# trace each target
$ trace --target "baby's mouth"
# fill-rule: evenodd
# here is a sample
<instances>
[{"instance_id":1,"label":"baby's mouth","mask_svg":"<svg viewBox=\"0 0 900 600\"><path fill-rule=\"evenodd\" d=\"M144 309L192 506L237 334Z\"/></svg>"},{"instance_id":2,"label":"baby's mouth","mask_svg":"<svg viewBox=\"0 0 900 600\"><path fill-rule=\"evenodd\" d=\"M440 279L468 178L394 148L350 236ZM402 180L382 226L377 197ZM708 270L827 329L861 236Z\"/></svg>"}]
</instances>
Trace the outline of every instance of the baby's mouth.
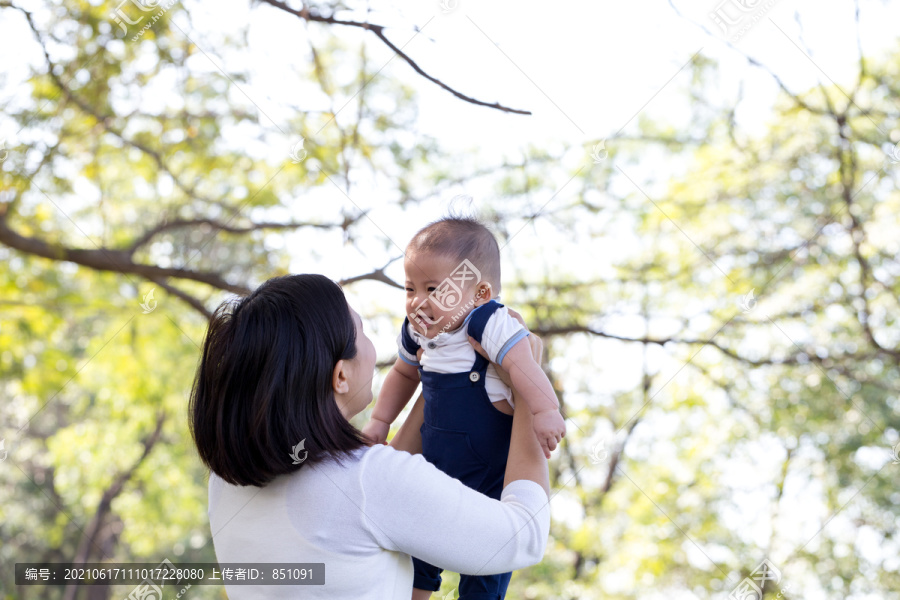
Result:
<instances>
[{"instance_id":1,"label":"baby's mouth","mask_svg":"<svg viewBox=\"0 0 900 600\"><path fill-rule=\"evenodd\" d=\"M426 324L430 326L430 325L434 324L434 320L433 316L428 314L420 309L415 313L415 316Z\"/></svg>"}]
</instances>

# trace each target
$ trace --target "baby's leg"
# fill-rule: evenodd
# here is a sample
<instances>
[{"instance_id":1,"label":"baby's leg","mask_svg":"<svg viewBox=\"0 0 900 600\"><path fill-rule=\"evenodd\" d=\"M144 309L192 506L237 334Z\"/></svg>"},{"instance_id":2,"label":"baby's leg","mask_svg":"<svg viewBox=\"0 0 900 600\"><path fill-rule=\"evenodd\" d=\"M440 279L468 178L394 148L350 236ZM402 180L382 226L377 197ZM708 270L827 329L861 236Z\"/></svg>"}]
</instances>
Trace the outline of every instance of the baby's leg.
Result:
<instances>
[{"instance_id":1,"label":"baby's leg","mask_svg":"<svg viewBox=\"0 0 900 600\"><path fill-rule=\"evenodd\" d=\"M414 574L413 581L413 585L412 600L428 600L432 594L432 590L436 591L440 589L442 581L441 575L442 569L412 556Z\"/></svg>"},{"instance_id":2,"label":"baby's leg","mask_svg":"<svg viewBox=\"0 0 900 600\"><path fill-rule=\"evenodd\" d=\"M496 598L505 599L512 572L493 575L478 575L480 576L460 574L459 595L459 600L464 600L476 598Z\"/></svg>"}]
</instances>

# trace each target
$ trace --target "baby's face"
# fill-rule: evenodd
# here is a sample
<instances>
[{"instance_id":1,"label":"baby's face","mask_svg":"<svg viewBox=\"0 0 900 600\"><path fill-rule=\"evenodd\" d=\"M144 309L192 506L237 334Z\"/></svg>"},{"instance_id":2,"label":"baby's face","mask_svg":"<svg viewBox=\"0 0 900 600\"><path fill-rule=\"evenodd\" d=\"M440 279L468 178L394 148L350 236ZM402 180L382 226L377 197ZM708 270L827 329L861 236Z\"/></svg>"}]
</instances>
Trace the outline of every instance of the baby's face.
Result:
<instances>
[{"instance_id":1,"label":"baby's face","mask_svg":"<svg viewBox=\"0 0 900 600\"><path fill-rule=\"evenodd\" d=\"M404 265L406 276L406 313L414 327L428 338L432 338L442 332L456 329L474 307L476 289L474 276L461 289L458 274L459 261L432 253L414 252L407 251Z\"/></svg>"}]
</instances>

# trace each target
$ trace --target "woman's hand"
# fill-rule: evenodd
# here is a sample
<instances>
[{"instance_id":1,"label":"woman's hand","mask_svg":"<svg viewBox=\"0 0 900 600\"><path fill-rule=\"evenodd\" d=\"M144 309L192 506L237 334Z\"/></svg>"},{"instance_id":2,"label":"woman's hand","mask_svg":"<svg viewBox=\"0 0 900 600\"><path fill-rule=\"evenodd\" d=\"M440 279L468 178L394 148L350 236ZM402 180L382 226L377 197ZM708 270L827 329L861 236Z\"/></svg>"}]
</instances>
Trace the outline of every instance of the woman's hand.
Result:
<instances>
[{"instance_id":1,"label":"woman's hand","mask_svg":"<svg viewBox=\"0 0 900 600\"><path fill-rule=\"evenodd\" d=\"M530 332L526 338L529 342L533 358L539 365L542 359L543 347L542 339L535 334ZM473 348L486 359L490 360L488 355L479 342L470 336L468 339ZM497 375L508 387L512 388L512 383L509 375L503 368L496 368ZM508 308L508 314L520 322L527 331L528 329L523 318L518 312Z\"/></svg>"}]
</instances>

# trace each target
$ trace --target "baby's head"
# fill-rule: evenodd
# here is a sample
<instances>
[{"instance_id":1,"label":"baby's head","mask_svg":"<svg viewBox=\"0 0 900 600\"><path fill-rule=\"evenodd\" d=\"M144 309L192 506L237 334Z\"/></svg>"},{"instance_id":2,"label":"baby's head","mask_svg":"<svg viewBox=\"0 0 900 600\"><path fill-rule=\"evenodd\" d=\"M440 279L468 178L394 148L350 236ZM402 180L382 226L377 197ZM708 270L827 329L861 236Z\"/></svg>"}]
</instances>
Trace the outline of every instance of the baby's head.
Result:
<instances>
[{"instance_id":1,"label":"baby's head","mask_svg":"<svg viewBox=\"0 0 900 600\"><path fill-rule=\"evenodd\" d=\"M486 303L500 293L500 264L499 247L492 233L483 224L472 218L445 217L426 226L413 237L406 250L404 266L406 275L406 313L415 327L430 338L442 332L457 329L472 309Z\"/></svg>"}]
</instances>

